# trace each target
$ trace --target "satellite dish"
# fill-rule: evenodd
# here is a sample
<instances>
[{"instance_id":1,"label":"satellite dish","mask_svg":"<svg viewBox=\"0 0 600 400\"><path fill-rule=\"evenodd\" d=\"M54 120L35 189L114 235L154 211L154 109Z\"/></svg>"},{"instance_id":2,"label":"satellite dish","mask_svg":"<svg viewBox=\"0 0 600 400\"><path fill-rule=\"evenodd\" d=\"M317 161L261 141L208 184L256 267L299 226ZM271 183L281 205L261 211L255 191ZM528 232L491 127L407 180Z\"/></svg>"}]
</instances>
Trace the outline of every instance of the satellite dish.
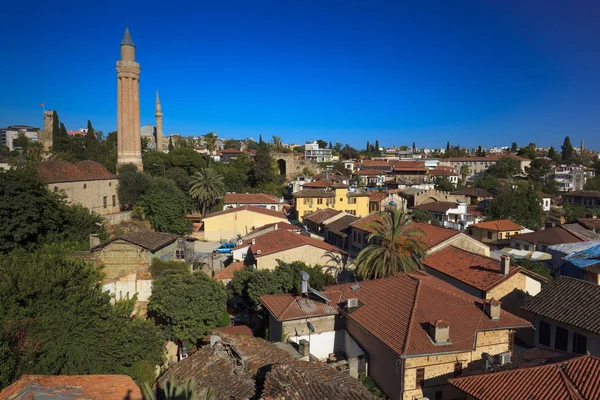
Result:
<instances>
[{"instance_id":1,"label":"satellite dish","mask_svg":"<svg viewBox=\"0 0 600 400\"><path fill-rule=\"evenodd\" d=\"M310 332L313 333L315 332L315 328L311 322L307 322L307 326Z\"/></svg>"},{"instance_id":2,"label":"satellite dish","mask_svg":"<svg viewBox=\"0 0 600 400\"><path fill-rule=\"evenodd\" d=\"M494 357L489 354L484 352L484 353L481 354L482 358L486 363L486 369L495 365L495 361Z\"/></svg>"},{"instance_id":3,"label":"satellite dish","mask_svg":"<svg viewBox=\"0 0 600 400\"><path fill-rule=\"evenodd\" d=\"M306 282L309 281L310 277L310 276L307 272L303 271L300 272L301 276L301 280Z\"/></svg>"}]
</instances>

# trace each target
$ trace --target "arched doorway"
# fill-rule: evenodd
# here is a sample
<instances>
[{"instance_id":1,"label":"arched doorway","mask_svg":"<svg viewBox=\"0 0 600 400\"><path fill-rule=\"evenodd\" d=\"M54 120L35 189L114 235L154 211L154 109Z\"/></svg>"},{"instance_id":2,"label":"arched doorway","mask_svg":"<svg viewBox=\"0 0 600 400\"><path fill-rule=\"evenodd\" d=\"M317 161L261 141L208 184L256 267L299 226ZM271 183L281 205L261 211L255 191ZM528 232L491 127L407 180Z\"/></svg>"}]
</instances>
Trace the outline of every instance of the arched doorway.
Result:
<instances>
[{"instance_id":1,"label":"arched doorway","mask_svg":"<svg viewBox=\"0 0 600 400\"><path fill-rule=\"evenodd\" d=\"M279 174L285 176L286 174L286 161L282 159L278 159L280 160L277 160L278 170L279 168Z\"/></svg>"}]
</instances>

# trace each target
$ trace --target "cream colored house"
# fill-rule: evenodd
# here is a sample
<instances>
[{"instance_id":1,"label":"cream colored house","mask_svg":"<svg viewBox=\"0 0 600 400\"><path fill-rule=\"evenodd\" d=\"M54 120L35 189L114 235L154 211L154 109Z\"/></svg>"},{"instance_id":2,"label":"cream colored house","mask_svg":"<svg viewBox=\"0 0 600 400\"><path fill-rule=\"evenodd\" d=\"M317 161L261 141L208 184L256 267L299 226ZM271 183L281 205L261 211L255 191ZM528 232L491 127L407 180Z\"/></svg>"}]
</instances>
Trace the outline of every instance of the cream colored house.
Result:
<instances>
[{"instance_id":1,"label":"cream colored house","mask_svg":"<svg viewBox=\"0 0 600 400\"><path fill-rule=\"evenodd\" d=\"M271 210L250 205L246 205L210 214L203 218L204 238L209 241L229 241L236 240L240 236L244 236L250 233L255 229L268 224L284 222L287 223L288 219L282 212Z\"/></svg>"}]
</instances>

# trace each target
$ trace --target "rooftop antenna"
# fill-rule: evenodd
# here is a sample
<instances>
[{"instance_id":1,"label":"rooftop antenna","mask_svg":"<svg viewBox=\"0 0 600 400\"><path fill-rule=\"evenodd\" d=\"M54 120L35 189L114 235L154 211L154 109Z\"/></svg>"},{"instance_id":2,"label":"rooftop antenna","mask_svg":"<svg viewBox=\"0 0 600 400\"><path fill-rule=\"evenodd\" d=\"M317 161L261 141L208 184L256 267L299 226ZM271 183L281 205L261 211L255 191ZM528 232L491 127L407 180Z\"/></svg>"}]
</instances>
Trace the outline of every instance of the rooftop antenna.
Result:
<instances>
[{"instance_id":1,"label":"rooftop antenna","mask_svg":"<svg viewBox=\"0 0 600 400\"><path fill-rule=\"evenodd\" d=\"M308 294L308 282L310 278L310 276L307 272L303 271L300 272L301 278L301 294L303 295Z\"/></svg>"}]
</instances>

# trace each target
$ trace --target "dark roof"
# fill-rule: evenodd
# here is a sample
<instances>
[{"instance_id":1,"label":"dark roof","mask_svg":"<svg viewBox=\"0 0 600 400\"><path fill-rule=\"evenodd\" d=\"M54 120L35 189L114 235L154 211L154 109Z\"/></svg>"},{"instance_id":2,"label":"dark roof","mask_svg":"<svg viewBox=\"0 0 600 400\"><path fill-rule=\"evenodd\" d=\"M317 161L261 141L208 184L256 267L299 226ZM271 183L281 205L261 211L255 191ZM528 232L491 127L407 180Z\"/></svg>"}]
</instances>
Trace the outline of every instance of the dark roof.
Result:
<instances>
[{"instance_id":1,"label":"dark roof","mask_svg":"<svg viewBox=\"0 0 600 400\"><path fill-rule=\"evenodd\" d=\"M319 224L326 220L342 213L342 211L327 208L318 210L310 214L301 217L305 220Z\"/></svg>"},{"instance_id":2,"label":"dark roof","mask_svg":"<svg viewBox=\"0 0 600 400\"><path fill-rule=\"evenodd\" d=\"M473 197L493 197L491 193L484 189L478 188L469 187L465 187L455 191L451 193L457 195L463 195Z\"/></svg>"},{"instance_id":3,"label":"dark roof","mask_svg":"<svg viewBox=\"0 0 600 400\"><path fill-rule=\"evenodd\" d=\"M127 26L124 35L122 39L121 45L126 45L135 47L134 43L130 34L128 27Z\"/></svg>"},{"instance_id":4,"label":"dark roof","mask_svg":"<svg viewBox=\"0 0 600 400\"><path fill-rule=\"evenodd\" d=\"M490 290L516 274L521 273L532 277L540 282L545 282L548 280L519 266L511 266L507 275L501 274L501 262L495 259L463 250L453 246L449 246L436 252L427 255L423 262L428 267L477 289L482 291L486 291Z\"/></svg>"},{"instance_id":5,"label":"dark roof","mask_svg":"<svg viewBox=\"0 0 600 400\"><path fill-rule=\"evenodd\" d=\"M144 231L140 231L136 232L132 232L120 235L91 249L92 251L96 251L117 240L123 240L135 244L148 250L154 252L172 243L177 239L178 235L164 232Z\"/></svg>"},{"instance_id":6,"label":"dark roof","mask_svg":"<svg viewBox=\"0 0 600 400\"><path fill-rule=\"evenodd\" d=\"M295 198L335 198L335 193L332 191L320 189L303 189L293 194Z\"/></svg>"},{"instance_id":7,"label":"dark roof","mask_svg":"<svg viewBox=\"0 0 600 400\"><path fill-rule=\"evenodd\" d=\"M94 400L119 399L142 400L142 393L140 389L130 377L125 375L22 375L17 381L0 392L0 399L24 400L33 399L79 399Z\"/></svg>"},{"instance_id":8,"label":"dark roof","mask_svg":"<svg viewBox=\"0 0 600 400\"><path fill-rule=\"evenodd\" d=\"M477 400L505 400L558 399L571 400L594 399L600 398L600 359L586 355L561 362L526 368L516 369L451 379L449 383Z\"/></svg>"},{"instance_id":9,"label":"dark roof","mask_svg":"<svg viewBox=\"0 0 600 400\"><path fill-rule=\"evenodd\" d=\"M585 197L600 198L600 191L574 191L572 192L567 192L562 194L563 197Z\"/></svg>"},{"instance_id":10,"label":"dark roof","mask_svg":"<svg viewBox=\"0 0 600 400\"><path fill-rule=\"evenodd\" d=\"M592 231L587 229L581 225L577 223L570 224L564 224L560 226L569 232L582 239L586 241L596 240L600 240L600 235Z\"/></svg>"},{"instance_id":11,"label":"dark roof","mask_svg":"<svg viewBox=\"0 0 600 400\"><path fill-rule=\"evenodd\" d=\"M243 205L238 207L232 208L222 211L212 213L204 217L204 219L208 219L214 217L237 212L241 212L245 211L257 213L275 217L279 217L287 221L287 218L283 212L279 211L271 210L264 208L251 205Z\"/></svg>"},{"instance_id":12,"label":"dark roof","mask_svg":"<svg viewBox=\"0 0 600 400\"><path fill-rule=\"evenodd\" d=\"M413 207L414 209L430 211L431 212L444 213L453 208L458 207L458 204L454 202L433 202L429 203L423 204Z\"/></svg>"},{"instance_id":13,"label":"dark roof","mask_svg":"<svg viewBox=\"0 0 600 400\"><path fill-rule=\"evenodd\" d=\"M280 204L280 199L275 196L267 194L262 193L252 194L247 194L229 193L224 196L224 204Z\"/></svg>"},{"instance_id":14,"label":"dark roof","mask_svg":"<svg viewBox=\"0 0 600 400\"><path fill-rule=\"evenodd\" d=\"M208 345L201 347L198 351L169 368L158 380L158 385L162 387L172 378L178 383L183 383L192 378L198 391L211 386L215 393L215 398L224 399L242 399L257 398L259 382L265 381L261 398L281 398L303 400L313 399L330 400L342 398L347 399L375 399L358 380L354 379L346 372L338 371L325 364L297 360L290 353L278 346L262 339L246 335L217 332L221 340L212 346ZM287 386L294 383L294 387Z\"/></svg>"},{"instance_id":15,"label":"dark roof","mask_svg":"<svg viewBox=\"0 0 600 400\"><path fill-rule=\"evenodd\" d=\"M357 282L328 286L321 292L330 300L329 304L319 300L313 300L292 295L268 295L260 297L262 304L280 321L307 318L322 315L337 315L349 298L358 298L361 306L347 314L347 317L360 326L396 353L402 356L473 351L474 339L477 332L531 326L529 322L502 310L499 320L492 320L484 313L482 300L466 293L441 280L419 271L408 274L400 274L392 277L359 282L359 289L351 289ZM438 320L442 320L450 324L450 339L448 344L441 345L433 343L428 332L428 325Z\"/></svg>"},{"instance_id":16,"label":"dark roof","mask_svg":"<svg viewBox=\"0 0 600 400\"><path fill-rule=\"evenodd\" d=\"M563 276L549 285L524 305L522 309L552 320L567 324L598 334L600 334L600 293L600 285L594 283Z\"/></svg>"},{"instance_id":17,"label":"dark roof","mask_svg":"<svg viewBox=\"0 0 600 400\"><path fill-rule=\"evenodd\" d=\"M592 264L582 268L583 270L598 274L600 274L600 260L598 263Z\"/></svg>"},{"instance_id":18,"label":"dark roof","mask_svg":"<svg viewBox=\"0 0 600 400\"><path fill-rule=\"evenodd\" d=\"M551 245L587 241L587 240L575 235L569 231L560 227L554 227L533 232L514 235L510 238L517 240L525 241L534 244L541 242Z\"/></svg>"},{"instance_id":19,"label":"dark roof","mask_svg":"<svg viewBox=\"0 0 600 400\"><path fill-rule=\"evenodd\" d=\"M361 218L354 216L350 215L346 215L324 226L329 231L337 234L343 237L347 236L351 224L359 220Z\"/></svg>"},{"instance_id":20,"label":"dark roof","mask_svg":"<svg viewBox=\"0 0 600 400\"><path fill-rule=\"evenodd\" d=\"M39 163L38 170L43 181L49 184L63 182L85 181L117 179L117 176L111 173L103 166L95 161L87 160L81 161L75 164L69 162L64 160L55 159L43 161Z\"/></svg>"},{"instance_id":21,"label":"dark roof","mask_svg":"<svg viewBox=\"0 0 600 400\"><path fill-rule=\"evenodd\" d=\"M600 230L600 218L582 218L577 221L581 224L581 225L588 229Z\"/></svg>"}]
</instances>

